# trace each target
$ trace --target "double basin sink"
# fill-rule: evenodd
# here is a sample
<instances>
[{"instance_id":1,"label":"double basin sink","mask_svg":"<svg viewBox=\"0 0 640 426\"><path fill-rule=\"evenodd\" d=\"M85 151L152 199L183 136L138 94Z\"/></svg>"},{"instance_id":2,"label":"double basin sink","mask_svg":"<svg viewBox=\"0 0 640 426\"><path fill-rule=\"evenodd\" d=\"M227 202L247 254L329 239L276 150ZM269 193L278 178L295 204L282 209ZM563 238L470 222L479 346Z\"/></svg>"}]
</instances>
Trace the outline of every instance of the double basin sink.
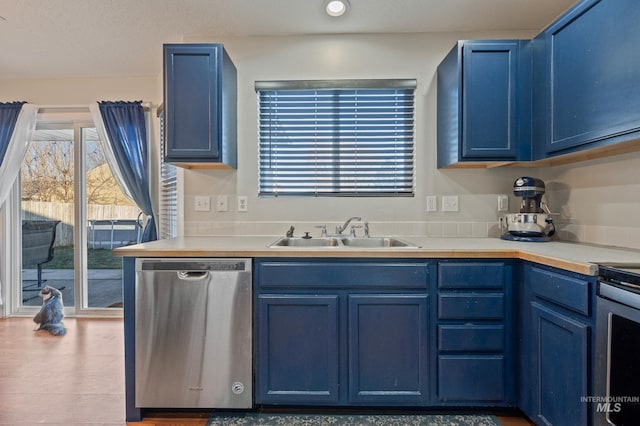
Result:
<instances>
[{"instance_id":1,"label":"double basin sink","mask_svg":"<svg viewBox=\"0 0 640 426\"><path fill-rule=\"evenodd\" d=\"M329 247L376 248L419 248L419 246L413 243L394 237L360 237L338 236L332 236L330 237L314 237L310 238L300 237L283 237L270 244L269 247L273 248L280 247L285 247L308 248Z\"/></svg>"}]
</instances>

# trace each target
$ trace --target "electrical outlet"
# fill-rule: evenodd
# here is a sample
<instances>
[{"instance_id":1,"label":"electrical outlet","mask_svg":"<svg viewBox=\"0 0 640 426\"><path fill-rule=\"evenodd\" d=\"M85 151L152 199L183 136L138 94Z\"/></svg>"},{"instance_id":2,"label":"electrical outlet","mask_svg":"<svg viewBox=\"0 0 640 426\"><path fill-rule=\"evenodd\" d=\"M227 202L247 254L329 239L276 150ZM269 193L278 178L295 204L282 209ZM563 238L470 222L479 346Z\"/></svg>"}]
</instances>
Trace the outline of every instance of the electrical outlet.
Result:
<instances>
[{"instance_id":1,"label":"electrical outlet","mask_svg":"<svg viewBox=\"0 0 640 426\"><path fill-rule=\"evenodd\" d=\"M237 211L240 212L247 212L248 208L247 202L248 204L247 196L238 196L237 199Z\"/></svg>"},{"instance_id":2,"label":"electrical outlet","mask_svg":"<svg viewBox=\"0 0 640 426\"><path fill-rule=\"evenodd\" d=\"M498 195L498 211L504 212L509 210L509 200L507 195Z\"/></svg>"},{"instance_id":3,"label":"electrical outlet","mask_svg":"<svg viewBox=\"0 0 640 426\"><path fill-rule=\"evenodd\" d=\"M228 196L226 195L219 195L217 196L216 205L216 210L219 212L227 212L228 210Z\"/></svg>"},{"instance_id":4,"label":"electrical outlet","mask_svg":"<svg viewBox=\"0 0 640 426\"><path fill-rule=\"evenodd\" d=\"M210 196L195 196L194 205L194 210L197 211L210 211Z\"/></svg>"},{"instance_id":5,"label":"electrical outlet","mask_svg":"<svg viewBox=\"0 0 640 426\"><path fill-rule=\"evenodd\" d=\"M459 197L454 195L452 196L443 196L442 199L442 211L445 212L458 212L459 210Z\"/></svg>"},{"instance_id":6,"label":"electrical outlet","mask_svg":"<svg viewBox=\"0 0 640 426\"><path fill-rule=\"evenodd\" d=\"M433 195L431 195L426 197L426 211L429 212L437 212L437 196Z\"/></svg>"}]
</instances>

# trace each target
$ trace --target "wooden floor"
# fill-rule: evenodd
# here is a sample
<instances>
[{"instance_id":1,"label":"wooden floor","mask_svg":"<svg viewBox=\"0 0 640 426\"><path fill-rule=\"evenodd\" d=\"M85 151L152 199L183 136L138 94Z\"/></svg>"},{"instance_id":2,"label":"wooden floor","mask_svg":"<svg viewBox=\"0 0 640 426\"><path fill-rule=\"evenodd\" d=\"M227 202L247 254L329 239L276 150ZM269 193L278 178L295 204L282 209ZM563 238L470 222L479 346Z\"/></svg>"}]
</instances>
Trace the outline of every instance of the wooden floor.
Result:
<instances>
[{"instance_id":1,"label":"wooden floor","mask_svg":"<svg viewBox=\"0 0 640 426\"><path fill-rule=\"evenodd\" d=\"M34 324L30 318L0 319L0 425L30 425L39 424L67 426L76 425L125 425L123 325L121 319L65 319L68 334L63 337L54 337L45 332L33 332ZM145 418L143 422L133 423L128 425L206 425L207 414L187 416L182 415ZM524 418L498 415L503 426L528 426L533 425Z\"/></svg>"},{"instance_id":2,"label":"wooden floor","mask_svg":"<svg viewBox=\"0 0 640 426\"><path fill-rule=\"evenodd\" d=\"M16 425L37 424L80 425L84 424L125 425L124 394L124 369L122 320L66 319L67 335L63 337L55 337L44 331L33 332L34 324L31 318L11 318L0 320L0 424Z\"/></svg>"}]
</instances>

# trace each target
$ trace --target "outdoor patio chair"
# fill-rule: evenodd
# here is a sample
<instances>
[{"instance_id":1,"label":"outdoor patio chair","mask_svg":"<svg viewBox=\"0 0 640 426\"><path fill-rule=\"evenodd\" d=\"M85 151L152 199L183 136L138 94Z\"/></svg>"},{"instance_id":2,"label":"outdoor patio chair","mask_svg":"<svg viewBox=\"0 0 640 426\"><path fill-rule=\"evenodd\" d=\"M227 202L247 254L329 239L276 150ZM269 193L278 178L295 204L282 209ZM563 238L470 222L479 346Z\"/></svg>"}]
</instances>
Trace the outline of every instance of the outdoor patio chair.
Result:
<instances>
[{"instance_id":1,"label":"outdoor patio chair","mask_svg":"<svg viewBox=\"0 0 640 426\"><path fill-rule=\"evenodd\" d=\"M37 279L35 283L23 287L23 291L39 291L43 288L42 284L47 281L42 278L42 265L52 260L54 256L54 245L57 225L61 222L58 220L23 220L22 227L22 268L36 266L37 270ZM25 301L35 298L38 295L28 298L22 300ZM61 290L65 288L64 286L57 289Z\"/></svg>"}]
</instances>

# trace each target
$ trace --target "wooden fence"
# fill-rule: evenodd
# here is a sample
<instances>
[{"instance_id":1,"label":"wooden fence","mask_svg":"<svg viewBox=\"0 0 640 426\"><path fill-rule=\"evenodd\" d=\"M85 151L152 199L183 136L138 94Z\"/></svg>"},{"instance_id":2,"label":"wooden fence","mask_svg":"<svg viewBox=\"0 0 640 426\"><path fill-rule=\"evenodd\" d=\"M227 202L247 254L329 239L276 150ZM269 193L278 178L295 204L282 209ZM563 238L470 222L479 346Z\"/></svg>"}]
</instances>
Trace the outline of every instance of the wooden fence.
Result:
<instances>
[{"instance_id":1,"label":"wooden fence","mask_svg":"<svg viewBox=\"0 0 640 426\"><path fill-rule=\"evenodd\" d=\"M56 239L55 246L66 246L74 244L74 203L68 203L42 202L22 201L22 220L60 220L56 233ZM110 219L137 219L140 212L139 208L134 206L112 205L101 205L89 204L87 207L87 218L99 220Z\"/></svg>"}]
</instances>

